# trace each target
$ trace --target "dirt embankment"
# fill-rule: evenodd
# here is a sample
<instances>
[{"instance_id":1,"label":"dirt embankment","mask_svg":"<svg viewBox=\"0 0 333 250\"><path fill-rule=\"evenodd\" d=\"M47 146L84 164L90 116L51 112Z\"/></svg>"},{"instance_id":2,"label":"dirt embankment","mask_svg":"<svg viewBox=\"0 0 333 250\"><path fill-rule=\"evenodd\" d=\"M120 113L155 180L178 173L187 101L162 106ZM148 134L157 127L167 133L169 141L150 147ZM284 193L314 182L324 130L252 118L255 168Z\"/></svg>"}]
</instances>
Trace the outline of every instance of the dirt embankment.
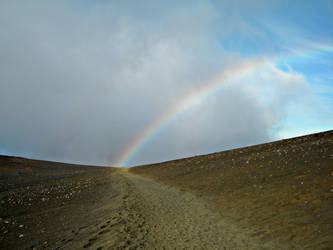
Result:
<instances>
[{"instance_id":1,"label":"dirt embankment","mask_svg":"<svg viewBox=\"0 0 333 250\"><path fill-rule=\"evenodd\" d=\"M286 248L333 249L333 130L323 133L255 146L218 153L156 164L137 167L130 169L130 173L143 176L193 194L205 201L209 209L220 214L223 218L227 218L232 225L242 229L248 233L252 239L260 241L264 244L270 244Z\"/></svg>"},{"instance_id":2,"label":"dirt embankment","mask_svg":"<svg viewBox=\"0 0 333 250\"><path fill-rule=\"evenodd\" d=\"M258 249L261 244L250 240L238 229L233 228L217 214L207 209L204 202L192 194L159 183L153 180L134 175L122 170L108 169L91 169L92 173L87 172L56 179L52 181L41 178L33 184L27 184L1 192L1 224L0 249L150 249L173 248L224 249L238 249L251 248ZM49 174L57 175L51 170Z\"/></svg>"},{"instance_id":3,"label":"dirt embankment","mask_svg":"<svg viewBox=\"0 0 333 250\"><path fill-rule=\"evenodd\" d=\"M333 130L325 133L251 147L202 156L133 168L125 171L120 169L70 165L8 157L0 157L0 249L179 249L183 248L194 249L333 249L333 204L332 200L333 188Z\"/></svg>"},{"instance_id":4,"label":"dirt embankment","mask_svg":"<svg viewBox=\"0 0 333 250\"><path fill-rule=\"evenodd\" d=\"M128 186L115 173L115 169L98 167L73 165L40 161L9 157L0 157L1 186L0 199L0 249L80 249L87 248L94 249L106 245L123 246L128 245L128 241L136 232L130 234L130 230L125 231L128 224L140 222L136 217L137 211L129 208L124 197L129 194ZM130 220L125 213L131 209L131 216Z\"/></svg>"}]
</instances>

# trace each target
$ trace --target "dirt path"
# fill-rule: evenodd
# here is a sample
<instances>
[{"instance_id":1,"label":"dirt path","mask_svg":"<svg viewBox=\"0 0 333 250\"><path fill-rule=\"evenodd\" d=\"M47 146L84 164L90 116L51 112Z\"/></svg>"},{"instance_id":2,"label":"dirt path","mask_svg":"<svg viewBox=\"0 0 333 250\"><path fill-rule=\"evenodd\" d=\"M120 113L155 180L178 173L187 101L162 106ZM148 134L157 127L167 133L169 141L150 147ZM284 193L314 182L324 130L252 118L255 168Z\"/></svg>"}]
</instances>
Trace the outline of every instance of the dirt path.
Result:
<instances>
[{"instance_id":1,"label":"dirt path","mask_svg":"<svg viewBox=\"0 0 333 250\"><path fill-rule=\"evenodd\" d=\"M147 233L145 236L145 247L151 249L155 248L160 249L162 248L173 249L262 249L271 247L252 242L246 237L246 233L235 227L220 216L207 209L203 201L193 195L159 183L143 177L124 172L120 172L127 182L132 195L126 198L140 211L145 219Z\"/></svg>"},{"instance_id":2,"label":"dirt path","mask_svg":"<svg viewBox=\"0 0 333 250\"><path fill-rule=\"evenodd\" d=\"M231 220L220 215L207 208L207 202L187 191L147 178L121 170L116 170L93 176L65 179L51 183L41 183L20 189L11 190L3 200L9 207L1 210L0 230L0 249L136 249L287 249L280 246L269 245L255 239L243 228L234 224ZM29 209L23 205L29 202ZM16 199L17 203L10 204Z\"/></svg>"},{"instance_id":3,"label":"dirt path","mask_svg":"<svg viewBox=\"0 0 333 250\"><path fill-rule=\"evenodd\" d=\"M332 232L333 228L332 187L333 131L217 153L132 168L127 172L122 169L81 166L4 156L0 157L0 249L181 249L333 249Z\"/></svg>"}]
</instances>

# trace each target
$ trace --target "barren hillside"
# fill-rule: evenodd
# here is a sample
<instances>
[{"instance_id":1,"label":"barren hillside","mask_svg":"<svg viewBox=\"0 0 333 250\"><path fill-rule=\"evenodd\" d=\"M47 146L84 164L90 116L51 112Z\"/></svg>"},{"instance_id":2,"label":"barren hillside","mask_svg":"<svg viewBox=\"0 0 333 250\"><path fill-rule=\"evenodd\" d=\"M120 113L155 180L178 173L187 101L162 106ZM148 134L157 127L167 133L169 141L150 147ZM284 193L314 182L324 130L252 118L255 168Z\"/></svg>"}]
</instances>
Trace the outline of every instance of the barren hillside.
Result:
<instances>
[{"instance_id":1,"label":"barren hillside","mask_svg":"<svg viewBox=\"0 0 333 250\"><path fill-rule=\"evenodd\" d=\"M40 161L4 156L0 157L0 249L184 249L333 249L333 130L323 133L212 154L125 169L95 167Z\"/></svg>"},{"instance_id":2,"label":"barren hillside","mask_svg":"<svg viewBox=\"0 0 333 250\"><path fill-rule=\"evenodd\" d=\"M321 133L244 148L217 153L133 168L130 173L142 175L164 184L178 188L183 191L192 193L204 200L210 209L217 212L224 218L228 218L232 223L248 232L250 236L264 242L283 246L287 248L308 248L312 249L333 248L333 131Z\"/></svg>"}]
</instances>

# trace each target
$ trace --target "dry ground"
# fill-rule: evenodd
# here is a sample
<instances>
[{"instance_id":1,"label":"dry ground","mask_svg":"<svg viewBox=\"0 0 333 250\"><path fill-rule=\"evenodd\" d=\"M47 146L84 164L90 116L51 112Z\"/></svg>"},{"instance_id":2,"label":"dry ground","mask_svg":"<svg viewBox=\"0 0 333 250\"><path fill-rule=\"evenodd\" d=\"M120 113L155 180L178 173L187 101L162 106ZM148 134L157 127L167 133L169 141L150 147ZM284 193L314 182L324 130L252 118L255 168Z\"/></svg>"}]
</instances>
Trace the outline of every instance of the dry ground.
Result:
<instances>
[{"instance_id":1,"label":"dry ground","mask_svg":"<svg viewBox=\"0 0 333 250\"><path fill-rule=\"evenodd\" d=\"M181 190L192 193L204 200L210 210L217 212L224 218L228 218L233 225L249 233L250 237L259 241L263 244L271 244L276 249L280 248L289 249L293 248L304 249L333 249L333 130L328 132L239 149L151 165L143 166L131 169L131 173L145 176L165 185L176 187Z\"/></svg>"},{"instance_id":2,"label":"dry ground","mask_svg":"<svg viewBox=\"0 0 333 250\"><path fill-rule=\"evenodd\" d=\"M98 167L72 165L0 156L0 249L191 249L333 249L333 164L333 130L324 133L245 148L151 165L142 166L129 169L102 168Z\"/></svg>"}]
</instances>

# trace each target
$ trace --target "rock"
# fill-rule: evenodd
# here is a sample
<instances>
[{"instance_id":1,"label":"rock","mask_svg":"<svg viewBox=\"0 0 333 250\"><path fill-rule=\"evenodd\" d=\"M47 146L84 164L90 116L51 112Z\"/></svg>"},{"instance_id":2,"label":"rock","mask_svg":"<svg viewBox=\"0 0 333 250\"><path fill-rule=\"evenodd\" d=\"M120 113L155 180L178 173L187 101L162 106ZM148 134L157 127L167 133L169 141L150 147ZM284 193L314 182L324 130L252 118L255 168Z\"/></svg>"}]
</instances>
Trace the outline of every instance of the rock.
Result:
<instances>
[{"instance_id":1,"label":"rock","mask_svg":"<svg viewBox=\"0 0 333 250\"><path fill-rule=\"evenodd\" d=\"M19 238L23 238L24 236L25 235L21 234L20 233Z\"/></svg>"}]
</instances>

